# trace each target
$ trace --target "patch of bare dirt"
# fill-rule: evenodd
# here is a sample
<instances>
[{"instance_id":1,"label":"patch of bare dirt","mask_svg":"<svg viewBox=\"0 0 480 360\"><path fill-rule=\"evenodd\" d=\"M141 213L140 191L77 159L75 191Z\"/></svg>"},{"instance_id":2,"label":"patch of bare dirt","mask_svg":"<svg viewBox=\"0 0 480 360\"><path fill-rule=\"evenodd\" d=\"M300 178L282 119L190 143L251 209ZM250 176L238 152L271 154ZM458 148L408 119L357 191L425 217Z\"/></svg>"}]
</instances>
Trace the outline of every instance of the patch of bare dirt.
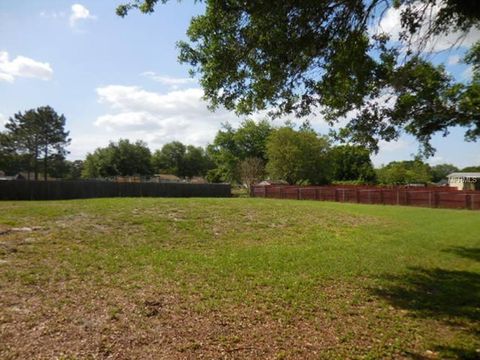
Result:
<instances>
[{"instance_id":1,"label":"patch of bare dirt","mask_svg":"<svg viewBox=\"0 0 480 360\"><path fill-rule=\"evenodd\" d=\"M3 288L0 295L2 309L0 317L0 358L7 359L91 358L96 359L216 359L259 358L265 359L292 358L306 359L317 358L325 350L334 348L339 340L329 327L318 328L318 321L305 321L299 318L287 322L270 314L247 307L238 306L224 310L195 310L195 299L186 299L165 288L160 292L152 288L129 293L113 288L97 288L83 284L53 284L48 288ZM324 315L318 314L319 320Z\"/></svg>"},{"instance_id":2,"label":"patch of bare dirt","mask_svg":"<svg viewBox=\"0 0 480 360\"><path fill-rule=\"evenodd\" d=\"M21 246L31 244L35 242L36 240L34 232L38 232L44 230L44 228L39 226L33 226L31 227L12 227L14 228L2 227L0 229L0 256L3 255L3 256L11 254L17 252ZM8 260L2 258L2 263L8 263Z\"/></svg>"},{"instance_id":3,"label":"patch of bare dirt","mask_svg":"<svg viewBox=\"0 0 480 360\"><path fill-rule=\"evenodd\" d=\"M39 226L34 226L32 227L18 227L8 228L4 227L0 228L0 235L4 235L12 233L28 233L34 231L42 230L43 228Z\"/></svg>"}]
</instances>

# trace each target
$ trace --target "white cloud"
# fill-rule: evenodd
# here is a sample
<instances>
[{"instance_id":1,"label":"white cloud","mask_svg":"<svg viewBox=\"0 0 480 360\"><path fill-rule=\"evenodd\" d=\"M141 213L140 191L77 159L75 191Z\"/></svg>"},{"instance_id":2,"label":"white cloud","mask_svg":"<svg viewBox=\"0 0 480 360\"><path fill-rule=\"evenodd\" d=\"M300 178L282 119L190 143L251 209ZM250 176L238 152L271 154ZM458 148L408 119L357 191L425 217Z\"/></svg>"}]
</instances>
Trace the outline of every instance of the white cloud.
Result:
<instances>
[{"instance_id":1,"label":"white cloud","mask_svg":"<svg viewBox=\"0 0 480 360\"><path fill-rule=\"evenodd\" d=\"M414 155L418 149L418 145L412 137L408 135L403 135L397 140L388 142L384 140L379 140L379 151L377 154L373 154L371 157L374 166L378 167L382 165L387 164L392 161L395 161L412 159Z\"/></svg>"},{"instance_id":2,"label":"white cloud","mask_svg":"<svg viewBox=\"0 0 480 360\"><path fill-rule=\"evenodd\" d=\"M71 152L70 157L74 159L80 159L97 148L108 145L109 141L117 141L122 138L145 141L153 151L160 148L166 143L176 140L198 146L204 146L212 142L222 123L228 122L236 128L244 118L237 117L234 113L221 108L214 112L209 111L206 103L203 99L203 90L196 88L188 88L180 90L171 90L163 93L148 91L138 86L109 85L96 88L98 101L106 107L107 111L96 119L94 126L103 131L92 131L87 134L72 134L72 142L69 148ZM323 126L328 127L320 119L312 117L311 121L316 129ZM264 111L247 117L256 121L266 118ZM276 125L282 125L285 119L279 119L272 122Z\"/></svg>"},{"instance_id":3,"label":"white cloud","mask_svg":"<svg viewBox=\"0 0 480 360\"><path fill-rule=\"evenodd\" d=\"M53 71L49 63L45 63L39 62L27 57L22 56L18 56L14 59L10 61L8 52L4 51L0 51L0 81L4 81L13 83L16 77L37 78L43 80L47 80L51 79L53 75Z\"/></svg>"},{"instance_id":4,"label":"white cloud","mask_svg":"<svg viewBox=\"0 0 480 360\"><path fill-rule=\"evenodd\" d=\"M111 139L125 137L131 139L141 139L147 141L154 150L165 143L175 140L179 140L185 143L203 146L212 141L221 124L227 121L237 126L241 119L225 109L219 109L215 112L211 112L202 99L203 93L202 89L191 88L163 93L151 92L136 86L109 85L97 88L97 93L100 103L104 104L110 109L108 113L98 117L95 122L95 126L106 129Z\"/></svg>"},{"instance_id":5,"label":"white cloud","mask_svg":"<svg viewBox=\"0 0 480 360\"><path fill-rule=\"evenodd\" d=\"M62 11L59 12L55 11L41 11L39 15L43 18L49 18L53 19L64 18L66 15L66 13Z\"/></svg>"},{"instance_id":6,"label":"white cloud","mask_svg":"<svg viewBox=\"0 0 480 360\"><path fill-rule=\"evenodd\" d=\"M414 146L414 144L402 138L397 139L399 140L388 142L384 140L380 140L379 143L379 152L395 152L401 150L405 150Z\"/></svg>"},{"instance_id":7,"label":"white cloud","mask_svg":"<svg viewBox=\"0 0 480 360\"><path fill-rule=\"evenodd\" d=\"M437 165L445 162L445 158L442 156L434 156L428 159L428 163L431 165Z\"/></svg>"},{"instance_id":8,"label":"white cloud","mask_svg":"<svg viewBox=\"0 0 480 360\"><path fill-rule=\"evenodd\" d=\"M458 55L453 55L448 58L447 63L449 65L456 65L460 63L461 59L462 58Z\"/></svg>"},{"instance_id":9,"label":"white cloud","mask_svg":"<svg viewBox=\"0 0 480 360\"><path fill-rule=\"evenodd\" d=\"M131 139L142 139L146 141L155 149L168 142L178 140L188 144L203 146L212 142L222 123L228 122L236 127L244 118L236 116L233 112L220 108L213 112L208 109L206 102L202 99L204 94L201 88L188 88L180 90L171 90L165 93L160 93L149 91L137 86L108 85L96 89L99 102L106 105L110 109L108 113L98 117L94 125L104 129L112 136L117 138L124 137ZM324 133L328 132L328 126L321 117L310 116L309 120L316 129ZM266 118L266 110L247 117L256 121ZM281 125L289 116L274 120L273 125ZM301 123L297 118L291 118L296 122Z\"/></svg>"},{"instance_id":10,"label":"white cloud","mask_svg":"<svg viewBox=\"0 0 480 360\"><path fill-rule=\"evenodd\" d=\"M153 128L154 130L157 126L156 119L150 113L146 112L122 112L124 113L113 114L115 115L109 114L103 115L98 118L95 124L98 126L103 126L110 131L114 131L118 129L125 130L133 131L138 130L147 130Z\"/></svg>"},{"instance_id":11,"label":"white cloud","mask_svg":"<svg viewBox=\"0 0 480 360\"><path fill-rule=\"evenodd\" d=\"M160 75L156 73L151 71L148 71L141 74L141 75L160 83L171 87L175 89L176 89L181 85L186 85L191 84L196 82L196 80L192 78L179 78L168 76Z\"/></svg>"},{"instance_id":12,"label":"white cloud","mask_svg":"<svg viewBox=\"0 0 480 360\"><path fill-rule=\"evenodd\" d=\"M107 146L110 140L115 140L109 132L96 132L84 133L80 132L76 133L73 130L70 134L72 139L71 143L69 147L69 158L75 160L80 159L84 159L87 153L91 153L98 147L102 147ZM128 137L129 139L136 140L136 138Z\"/></svg>"},{"instance_id":13,"label":"white cloud","mask_svg":"<svg viewBox=\"0 0 480 360\"><path fill-rule=\"evenodd\" d=\"M69 20L70 25L72 28L76 26L78 21L83 20L92 20L96 19L96 16L91 14L89 10L84 5L80 4L73 4L71 8L71 12Z\"/></svg>"},{"instance_id":14,"label":"white cloud","mask_svg":"<svg viewBox=\"0 0 480 360\"><path fill-rule=\"evenodd\" d=\"M4 73L0 73L0 82L3 81L12 83L14 81L14 77L12 75Z\"/></svg>"},{"instance_id":15,"label":"white cloud","mask_svg":"<svg viewBox=\"0 0 480 360\"><path fill-rule=\"evenodd\" d=\"M398 36L401 30L401 10L390 7L386 12L380 21L379 28L375 30L389 34L396 39L398 39Z\"/></svg>"},{"instance_id":16,"label":"white cloud","mask_svg":"<svg viewBox=\"0 0 480 360\"><path fill-rule=\"evenodd\" d=\"M414 49L419 49L421 45L423 45L422 50L429 52L437 52L449 49L456 46L464 47L468 47L475 43L480 37L480 29L476 28L473 29L466 34L458 32L453 32L446 35L445 34L429 37L425 44L420 43L419 39L424 38L428 28L424 27L419 30L418 35L412 39L412 45ZM393 6L389 8L381 20L379 26L372 30L373 33L385 32L389 34L393 41L399 41L399 35L402 30L401 25L401 12L406 8L402 6L396 10ZM426 14L424 23L426 24L436 16L443 5L439 4L431 7L430 11L426 11ZM418 6L424 6L423 2L417 2Z\"/></svg>"}]
</instances>

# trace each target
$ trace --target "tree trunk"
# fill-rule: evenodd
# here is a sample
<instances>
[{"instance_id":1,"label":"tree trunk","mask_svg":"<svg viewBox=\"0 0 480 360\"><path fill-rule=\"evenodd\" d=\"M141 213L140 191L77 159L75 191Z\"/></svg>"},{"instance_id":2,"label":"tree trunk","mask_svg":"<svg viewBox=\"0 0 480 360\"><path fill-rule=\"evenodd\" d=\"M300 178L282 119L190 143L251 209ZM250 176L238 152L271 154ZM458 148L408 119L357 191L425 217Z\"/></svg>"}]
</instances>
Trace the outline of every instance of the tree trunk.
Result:
<instances>
[{"instance_id":1,"label":"tree trunk","mask_svg":"<svg viewBox=\"0 0 480 360\"><path fill-rule=\"evenodd\" d=\"M34 158L34 180L38 180L38 158L39 152L37 139L35 139L35 143Z\"/></svg>"},{"instance_id":2,"label":"tree trunk","mask_svg":"<svg viewBox=\"0 0 480 360\"><path fill-rule=\"evenodd\" d=\"M48 167L47 169L48 161L47 157L48 155L48 146L45 146L44 153L44 181L47 181L47 173Z\"/></svg>"}]
</instances>

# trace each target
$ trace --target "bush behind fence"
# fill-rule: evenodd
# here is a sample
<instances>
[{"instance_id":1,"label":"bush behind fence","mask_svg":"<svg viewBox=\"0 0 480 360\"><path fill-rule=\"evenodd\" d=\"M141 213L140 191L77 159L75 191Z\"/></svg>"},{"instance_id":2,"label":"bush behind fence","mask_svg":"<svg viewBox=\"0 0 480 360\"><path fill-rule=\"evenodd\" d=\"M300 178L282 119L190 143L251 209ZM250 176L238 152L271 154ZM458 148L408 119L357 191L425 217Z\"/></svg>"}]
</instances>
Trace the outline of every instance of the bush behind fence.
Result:
<instances>
[{"instance_id":1,"label":"bush behind fence","mask_svg":"<svg viewBox=\"0 0 480 360\"><path fill-rule=\"evenodd\" d=\"M39 181L12 180L8 181L0 181L0 200L54 200L111 197L230 197L231 193L230 184L201 184L179 183L164 183L144 182L136 183L78 180L80 181Z\"/></svg>"},{"instance_id":2,"label":"bush behind fence","mask_svg":"<svg viewBox=\"0 0 480 360\"><path fill-rule=\"evenodd\" d=\"M285 199L310 200L330 201L371 204L418 206L437 208L454 208L461 209L480 210L480 191L460 191L449 188L407 188L403 187L387 188L359 187L350 186L346 187L340 186L309 187L295 186L255 186L252 190L252 196L259 197Z\"/></svg>"}]
</instances>

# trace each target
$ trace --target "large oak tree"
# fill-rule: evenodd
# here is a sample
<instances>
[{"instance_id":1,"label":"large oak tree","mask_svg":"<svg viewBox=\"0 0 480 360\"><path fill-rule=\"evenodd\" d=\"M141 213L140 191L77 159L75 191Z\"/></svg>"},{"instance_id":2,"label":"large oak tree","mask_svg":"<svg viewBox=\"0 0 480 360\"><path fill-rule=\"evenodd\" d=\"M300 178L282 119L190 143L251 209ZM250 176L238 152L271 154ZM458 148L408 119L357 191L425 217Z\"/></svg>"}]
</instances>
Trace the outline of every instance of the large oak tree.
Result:
<instances>
[{"instance_id":1,"label":"large oak tree","mask_svg":"<svg viewBox=\"0 0 480 360\"><path fill-rule=\"evenodd\" d=\"M213 168L214 166L213 162L202 147L196 147L192 145L185 145L177 140L164 145L160 150L158 150L153 154L152 159L154 170L158 173L162 173L173 174L182 178L191 178L197 176L205 176L209 170Z\"/></svg>"},{"instance_id":2,"label":"large oak tree","mask_svg":"<svg viewBox=\"0 0 480 360\"><path fill-rule=\"evenodd\" d=\"M221 105L243 115L268 108L275 115L294 114L300 117L314 112L321 113L332 124L345 117L350 120L337 135L378 151L378 140L394 140L403 132L414 135L420 142L426 154L431 154L435 151L430 144L431 136L437 133L447 134L452 126L465 126L467 140L476 140L480 135L480 45L472 47L465 61L473 65L474 75L469 83L456 83L441 66L433 66L423 53L432 37L450 34L465 34L470 30L480 28L480 8L477 0L302 0L205 0L205 14L193 18L187 32L190 42L179 42L181 61L191 65L193 74L198 74L207 99L214 108ZM371 31L391 5L401 10L401 45L390 40L389 34ZM118 7L116 12L123 17L132 9L136 8L145 13L153 12L157 3L165 3L169 0L134 0Z\"/></svg>"},{"instance_id":3,"label":"large oak tree","mask_svg":"<svg viewBox=\"0 0 480 360\"><path fill-rule=\"evenodd\" d=\"M142 141L131 142L127 139L121 139L117 142L110 142L108 147L98 148L92 153L88 154L83 164L82 177L87 178L105 178L119 176L150 176L153 172L151 160L152 156L147 144Z\"/></svg>"},{"instance_id":4,"label":"large oak tree","mask_svg":"<svg viewBox=\"0 0 480 360\"><path fill-rule=\"evenodd\" d=\"M237 129L233 128L230 124L223 124L222 128L218 131L212 144L207 147L207 151L216 164L216 168L209 172L209 180L214 181L241 182L241 162L252 157L265 163L267 159L266 152L266 142L273 129L272 125L268 121L264 120L256 122L252 120L244 120Z\"/></svg>"},{"instance_id":5,"label":"large oak tree","mask_svg":"<svg viewBox=\"0 0 480 360\"><path fill-rule=\"evenodd\" d=\"M294 129L289 125L273 130L266 143L268 160L267 167L267 172L273 180L284 180L291 184L310 184L319 185L329 183L331 179L332 171L329 155L330 144L327 137L319 136L308 126L303 126L298 130Z\"/></svg>"}]
</instances>

